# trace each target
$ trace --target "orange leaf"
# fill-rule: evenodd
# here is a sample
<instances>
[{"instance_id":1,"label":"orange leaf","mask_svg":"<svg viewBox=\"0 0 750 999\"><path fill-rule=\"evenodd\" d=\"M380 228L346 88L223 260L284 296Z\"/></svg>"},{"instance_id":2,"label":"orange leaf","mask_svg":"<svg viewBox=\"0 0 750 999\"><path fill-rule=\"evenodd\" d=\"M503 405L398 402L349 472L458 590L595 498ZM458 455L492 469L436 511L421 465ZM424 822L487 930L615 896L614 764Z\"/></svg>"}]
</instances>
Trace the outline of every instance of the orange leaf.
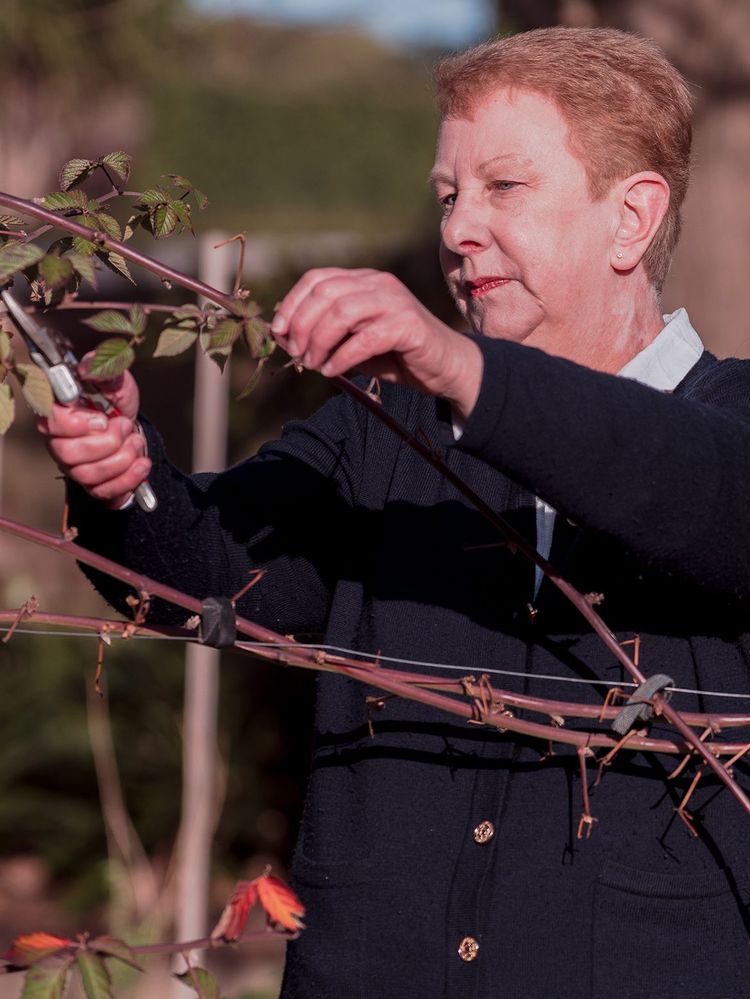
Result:
<instances>
[{"instance_id":1,"label":"orange leaf","mask_svg":"<svg viewBox=\"0 0 750 999\"><path fill-rule=\"evenodd\" d=\"M236 886L233 894L225 907L217 924L211 934L211 939L222 939L228 942L237 940L241 935L246 924L249 912L256 900L257 896L256 882L239 881Z\"/></svg>"},{"instance_id":2,"label":"orange leaf","mask_svg":"<svg viewBox=\"0 0 750 999\"><path fill-rule=\"evenodd\" d=\"M289 930L294 931L305 928L301 918L305 913L305 908L294 892L278 878L266 872L256 880L259 900L266 913L270 923L277 924Z\"/></svg>"},{"instance_id":3,"label":"orange leaf","mask_svg":"<svg viewBox=\"0 0 750 999\"><path fill-rule=\"evenodd\" d=\"M33 964L41 959L73 945L73 941L44 932L35 932L30 934L20 936L14 939L10 949L4 956L6 960L15 965L24 966Z\"/></svg>"}]
</instances>

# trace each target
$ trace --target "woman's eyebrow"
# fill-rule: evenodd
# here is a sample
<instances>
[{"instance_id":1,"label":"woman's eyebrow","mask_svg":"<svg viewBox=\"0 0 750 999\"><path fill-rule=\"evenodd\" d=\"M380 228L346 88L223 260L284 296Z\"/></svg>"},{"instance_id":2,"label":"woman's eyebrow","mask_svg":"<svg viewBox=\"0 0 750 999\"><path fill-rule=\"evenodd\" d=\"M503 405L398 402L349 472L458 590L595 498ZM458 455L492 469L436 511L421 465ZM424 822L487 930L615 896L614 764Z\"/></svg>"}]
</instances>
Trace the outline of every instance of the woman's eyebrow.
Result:
<instances>
[{"instance_id":1,"label":"woman's eyebrow","mask_svg":"<svg viewBox=\"0 0 750 999\"><path fill-rule=\"evenodd\" d=\"M485 175L493 170L498 166L510 165L517 168L525 168L532 165L532 159L515 153L507 153L491 157L481 163L477 170L477 175Z\"/></svg>"},{"instance_id":2,"label":"woman's eyebrow","mask_svg":"<svg viewBox=\"0 0 750 999\"><path fill-rule=\"evenodd\" d=\"M478 176L485 176L499 166L512 166L516 168L526 168L532 166L532 161L527 157L514 153L505 153L491 157L481 163L476 172ZM455 179L452 174L438 169L433 169L428 176L428 183L433 187L442 182L448 185L455 184Z\"/></svg>"}]
</instances>

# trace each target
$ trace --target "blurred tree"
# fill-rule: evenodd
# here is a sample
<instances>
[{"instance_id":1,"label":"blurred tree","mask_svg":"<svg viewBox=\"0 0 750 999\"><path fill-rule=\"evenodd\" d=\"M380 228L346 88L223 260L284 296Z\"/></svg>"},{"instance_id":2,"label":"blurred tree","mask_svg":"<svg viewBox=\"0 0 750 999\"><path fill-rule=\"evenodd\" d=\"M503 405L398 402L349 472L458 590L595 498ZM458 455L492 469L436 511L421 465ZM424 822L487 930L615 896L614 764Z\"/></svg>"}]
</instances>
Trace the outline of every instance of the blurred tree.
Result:
<instances>
[{"instance_id":1,"label":"blurred tree","mask_svg":"<svg viewBox=\"0 0 750 999\"><path fill-rule=\"evenodd\" d=\"M164 40L183 2L178 0L4 0L0 41L0 86L3 96L3 112L0 118L0 186L19 195L36 195L49 187L58 166L72 155L95 155L110 145L131 145L142 134L144 103L138 98L159 60Z\"/></svg>"}]
</instances>

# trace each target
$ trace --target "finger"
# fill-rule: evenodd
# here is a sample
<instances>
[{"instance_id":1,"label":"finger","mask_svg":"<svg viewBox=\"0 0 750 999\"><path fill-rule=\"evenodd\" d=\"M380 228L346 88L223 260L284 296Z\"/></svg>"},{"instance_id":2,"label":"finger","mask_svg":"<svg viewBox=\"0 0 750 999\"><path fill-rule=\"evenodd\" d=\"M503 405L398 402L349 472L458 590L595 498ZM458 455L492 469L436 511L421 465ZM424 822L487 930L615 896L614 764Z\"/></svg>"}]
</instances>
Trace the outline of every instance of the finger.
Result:
<instances>
[{"instance_id":1,"label":"finger","mask_svg":"<svg viewBox=\"0 0 750 999\"><path fill-rule=\"evenodd\" d=\"M119 486L109 493L106 498L110 498L116 494L122 479L126 484L119 492L135 489L146 476L150 468L150 460L132 446L125 446L102 460L73 466L65 472L69 477L98 498L104 498L95 491L102 487L106 487L116 479ZM144 460L147 465L141 465Z\"/></svg>"},{"instance_id":2,"label":"finger","mask_svg":"<svg viewBox=\"0 0 750 999\"><path fill-rule=\"evenodd\" d=\"M139 433L135 432L129 421L122 420L114 421L106 432L91 434L81 437L60 437L49 440L48 445L51 455L58 464L68 469L84 464L103 461L116 452L128 441L136 454L145 454L145 442Z\"/></svg>"},{"instance_id":3,"label":"finger","mask_svg":"<svg viewBox=\"0 0 750 999\"><path fill-rule=\"evenodd\" d=\"M318 368L336 344L351 333L379 316L378 300L361 281L353 282L348 276L344 278L335 278L319 283L301 303L290 321L290 337L296 342L297 356L307 368Z\"/></svg>"},{"instance_id":4,"label":"finger","mask_svg":"<svg viewBox=\"0 0 750 999\"><path fill-rule=\"evenodd\" d=\"M376 324L372 324L341 341L320 366L321 373L327 377L334 377L356 368L363 370L370 375L392 380L403 380L400 376L402 369L397 353L392 350L393 343L388 331L381 328Z\"/></svg>"},{"instance_id":5,"label":"finger","mask_svg":"<svg viewBox=\"0 0 750 999\"><path fill-rule=\"evenodd\" d=\"M104 414L82 406L62 406L55 403L49 416L41 419L37 422L37 429L46 437L78 437L93 433L104 431L108 428L109 422Z\"/></svg>"},{"instance_id":6,"label":"finger","mask_svg":"<svg viewBox=\"0 0 750 999\"><path fill-rule=\"evenodd\" d=\"M150 459L144 457L136 460L126 471L110 480L87 490L94 498L104 501L115 508L121 506L124 501L133 494L139 485L148 478L151 467Z\"/></svg>"},{"instance_id":7,"label":"finger","mask_svg":"<svg viewBox=\"0 0 750 999\"><path fill-rule=\"evenodd\" d=\"M318 268L307 272L294 286L285 297L276 312L271 327L271 332L283 341L288 336L286 347L292 356L298 356L299 350L298 344L294 333L291 329L292 318L302 304L319 284L337 278L355 278L374 273L369 269Z\"/></svg>"}]
</instances>

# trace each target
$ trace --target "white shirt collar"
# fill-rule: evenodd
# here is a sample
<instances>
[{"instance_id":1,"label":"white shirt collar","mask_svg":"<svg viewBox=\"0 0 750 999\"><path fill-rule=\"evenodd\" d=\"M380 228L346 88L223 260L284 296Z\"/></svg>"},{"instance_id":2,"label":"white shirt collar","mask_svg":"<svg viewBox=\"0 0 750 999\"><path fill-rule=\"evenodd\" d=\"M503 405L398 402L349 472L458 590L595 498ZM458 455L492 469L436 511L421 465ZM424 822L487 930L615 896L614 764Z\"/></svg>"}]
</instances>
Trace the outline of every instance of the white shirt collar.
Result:
<instances>
[{"instance_id":1,"label":"white shirt collar","mask_svg":"<svg viewBox=\"0 0 750 999\"><path fill-rule=\"evenodd\" d=\"M651 343L634 357L617 374L632 379L656 389L670 391L678 385L698 360L703 352L704 348L699 336L692 326L685 308L681 308L676 311L663 317L665 326Z\"/></svg>"}]
</instances>

